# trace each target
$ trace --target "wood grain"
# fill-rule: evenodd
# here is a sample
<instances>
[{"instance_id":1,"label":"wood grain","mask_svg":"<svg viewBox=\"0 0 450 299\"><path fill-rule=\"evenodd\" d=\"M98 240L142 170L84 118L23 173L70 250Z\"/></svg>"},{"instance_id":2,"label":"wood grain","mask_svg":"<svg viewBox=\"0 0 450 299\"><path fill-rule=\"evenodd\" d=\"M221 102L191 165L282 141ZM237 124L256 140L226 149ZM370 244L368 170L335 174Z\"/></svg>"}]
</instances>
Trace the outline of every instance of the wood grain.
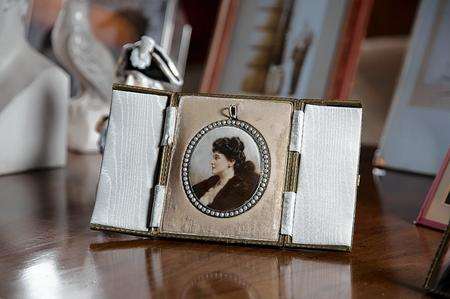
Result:
<instances>
[{"instance_id":1,"label":"wood grain","mask_svg":"<svg viewBox=\"0 0 450 299\"><path fill-rule=\"evenodd\" d=\"M218 298L427 298L421 288L442 234L438 231L412 225L433 178L392 171L381 177L373 177L371 164L374 148L362 150L362 178L358 196L353 251L349 253L339 253L327 251L285 250L264 247L229 245L211 243L161 240L148 240L130 236L89 230L89 223L94 201L100 163L100 156L83 156L70 154L67 169L33 172L0 178L0 298Z\"/></svg>"}]
</instances>

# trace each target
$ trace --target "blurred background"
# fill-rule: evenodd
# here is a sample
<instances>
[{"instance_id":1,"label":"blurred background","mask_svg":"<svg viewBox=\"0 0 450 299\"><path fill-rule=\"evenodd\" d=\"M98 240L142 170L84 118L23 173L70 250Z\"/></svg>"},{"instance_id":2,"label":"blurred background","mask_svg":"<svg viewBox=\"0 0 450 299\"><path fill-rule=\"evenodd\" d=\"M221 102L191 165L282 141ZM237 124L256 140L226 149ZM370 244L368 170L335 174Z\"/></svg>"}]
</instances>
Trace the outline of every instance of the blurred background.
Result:
<instances>
[{"instance_id":1,"label":"blurred background","mask_svg":"<svg viewBox=\"0 0 450 299\"><path fill-rule=\"evenodd\" d=\"M278 95L299 98L361 99L364 106L362 144L379 148L374 159L375 165L426 174L435 174L450 144L450 85L449 81L450 57L450 46L442 32L450 30L449 4L445 1L390 0L341 0L337 1L279 0L150 0L90 0L31 0L26 22L26 36L32 47L67 70L55 57L52 42L52 30L65 2L87 2L89 6L89 21L93 34L117 61L124 45L138 41L143 34L151 37L161 47L174 63L184 81L181 90L188 92L210 92ZM77 96L80 88L79 77L71 75L71 97Z\"/></svg>"},{"instance_id":2,"label":"blurred background","mask_svg":"<svg viewBox=\"0 0 450 299\"><path fill-rule=\"evenodd\" d=\"M372 5L369 0L365 5L370 6L367 18L367 25L359 25L366 28L362 41L359 57L350 59L358 60L357 69L347 98L362 99L365 109L363 143L377 146L401 68L418 7L420 1L414 0L393 1L385 0L375 0ZM135 42L144 34L152 37L160 43L167 9L168 1L150 0L132 0L128 1L112 0L92 0L90 15L92 29L97 38L109 48L117 59L122 46L127 43ZM192 28L183 91L198 92L201 86L222 1L218 0L203 1L197 0L181 0L177 2L176 16L174 22L191 24ZM51 40L51 31L62 5L61 0L33 0L32 5L30 23L27 36L31 44L43 54L53 59ZM278 17L271 21L268 10L272 10L271 14L280 14L283 4L294 1L259 1L248 0L239 2L253 2L260 12L251 17L264 17L262 21L276 29ZM255 28L252 37L267 31L268 28ZM169 55L176 60L178 50L176 44ZM308 94L311 98L322 97L322 94ZM265 43L270 45L274 38L268 42L266 37ZM266 60L268 58L259 56L260 60ZM345 7L350 4L340 1ZM255 48L250 48L247 52L252 52ZM238 14L238 7L234 13ZM286 25L285 32L289 30ZM237 90L227 90L232 92Z\"/></svg>"}]
</instances>

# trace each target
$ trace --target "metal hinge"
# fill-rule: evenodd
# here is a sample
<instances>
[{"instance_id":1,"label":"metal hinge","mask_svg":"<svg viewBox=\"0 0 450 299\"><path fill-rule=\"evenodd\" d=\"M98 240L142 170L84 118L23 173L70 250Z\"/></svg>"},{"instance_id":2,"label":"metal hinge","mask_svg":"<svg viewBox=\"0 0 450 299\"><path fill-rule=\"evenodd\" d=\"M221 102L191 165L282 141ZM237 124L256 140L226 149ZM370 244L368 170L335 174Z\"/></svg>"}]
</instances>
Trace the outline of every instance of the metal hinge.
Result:
<instances>
[{"instance_id":1,"label":"metal hinge","mask_svg":"<svg viewBox=\"0 0 450 299\"><path fill-rule=\"evenodd\" d=\"M281 218L281 234L286 235L292 236L294 217L295 208L296 194L295 192L284 192L283 195L282 220Z\"/></svg>"},{"instance_id":2,"label":"metal hinge","mask_svg":"<svg viewBox=\"0 0 450 299\"><path fill-rule=\"evenodd\" d=\"M301 152L303 133L304 111L302 110L295 110L293 113L291 136L289 148L290 151L301 153Z\"/></svg>"},{"instance_id":3,"label":"metal hinge","mask_svg":"<svg viewBox=\"0 0 450 299\"><path fill-rule=\"evenodd\" d=\"M156 228L160 227L161 222L164 203L164 201L166 193L166 187L162 185L156 185L154 189L154 195L152 208L151 212L150 227L152 228Z\"/></svg>"},{"instance_id":4,"label":"metal hinge","mask_svg":"<svg viewBox=\"0 0 450 299\"><path fill-rule=\"evenodd\" d=\"M172 106L166 108L165 113L165 117L164 128L162 137L161 142L161 146L171 145L173 143L175 130L176 121L177 113L177 108Z\"/></svg>"}]
</instances>

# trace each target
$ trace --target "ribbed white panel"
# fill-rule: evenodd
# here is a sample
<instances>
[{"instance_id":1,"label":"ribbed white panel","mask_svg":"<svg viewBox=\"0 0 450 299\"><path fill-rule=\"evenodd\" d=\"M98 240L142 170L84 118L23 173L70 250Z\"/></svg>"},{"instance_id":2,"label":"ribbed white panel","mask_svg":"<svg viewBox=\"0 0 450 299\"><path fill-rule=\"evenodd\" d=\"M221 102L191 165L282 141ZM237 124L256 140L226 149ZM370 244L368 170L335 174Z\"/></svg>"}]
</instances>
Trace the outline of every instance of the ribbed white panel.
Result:
<instances>
[{"instance_id":1,"label":"ribbed white panel","mask_svg":"<svg viewBox=\"0 0 450 299\"><path fill-rule=\"evenodd\" d=\"M105 149L94 211L92 216L91 223L136 230L147 230L147 221L149 206L149 200L154 178L162 131L164 110L167 104L168 97L162 96L114 90L113 94L111 111Z\"/></svg>"},{"instance_id":2,"label":"ribbed white panel","mask_svg":"<svg viewBox=\"0 0 450 299\"><path fill-rule=\"evenodd\" d=\"M293 242L298 244L319 245L334 245L351 246L352 238L356 195L356 191L360 146L361 119L362 109L358 108L306 105L303 133L303 140L298 181L297 198L295 208Z\"/></svg>"}]
</instances>

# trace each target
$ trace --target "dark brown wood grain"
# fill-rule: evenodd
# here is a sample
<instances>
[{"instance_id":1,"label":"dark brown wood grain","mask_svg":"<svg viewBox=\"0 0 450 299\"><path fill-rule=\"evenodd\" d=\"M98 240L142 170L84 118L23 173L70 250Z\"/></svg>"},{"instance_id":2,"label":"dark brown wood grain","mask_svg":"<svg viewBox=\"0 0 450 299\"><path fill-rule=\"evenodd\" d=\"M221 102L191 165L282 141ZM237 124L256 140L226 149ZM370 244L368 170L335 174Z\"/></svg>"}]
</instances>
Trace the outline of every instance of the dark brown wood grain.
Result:
<instances>
[{"instance_id":1,"label":"dark brown wood grain","mask_svg":"<svg viewBox=\"0 0 450 299\"><path fill-rule=\"evenodd\" d=\"M69 164L66 169L39 171L16 175L0 177L0 298L148 298L199 298L203 297L264 298L418 298L426 296L421 288L442 233L412 225L433 178L389 171L383 177L373 177L370 163L374 150L365 148L362 153L361 172L362 177L358 198L353 249L351 253L305 250L283 250L265 247L228 245L212 243L160 240L147 240L135 237L89 230L89 221L93 206L100 162L99 156L70 155Z\"/></svg>"}]
</instances>

